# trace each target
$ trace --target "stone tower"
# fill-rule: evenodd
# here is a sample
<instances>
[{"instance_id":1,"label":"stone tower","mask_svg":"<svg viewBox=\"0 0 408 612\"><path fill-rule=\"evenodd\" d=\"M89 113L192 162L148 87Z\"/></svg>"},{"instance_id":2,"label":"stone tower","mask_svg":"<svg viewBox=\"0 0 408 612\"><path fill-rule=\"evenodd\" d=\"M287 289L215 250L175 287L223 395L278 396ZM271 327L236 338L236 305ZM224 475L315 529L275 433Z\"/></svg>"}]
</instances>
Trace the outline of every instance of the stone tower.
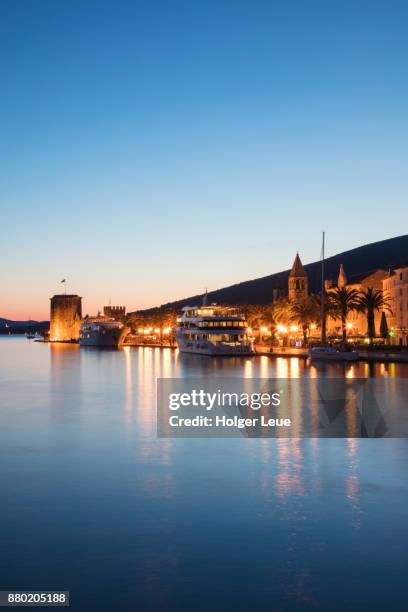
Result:
<instances>
[{"instance_id":1,"label":"stone tower","mask_svg":"<svg viewBox=\"0 0 408 612\"><path fill-rule=\"evenodd\" d=\"M110 306L104 306L103 311L104 312L104 316L111 318L115 320L120 321L125 318L126 314L126 307L124 306L114 306L108 305Z\"/></svg>"},{"instance_id":2,"label":"stone tower","mask_svg":"<svg viewBox=\"0 0 408 612\"><path fill-rule=\"evenodd\" d=\"M63 294L59 295L55 295L51 298L50 321L50 342L73 342L78 341L80 328L82 317L82 306L81 302L82 298L77 295L70 295Z\"/></svg>"},{"instance_id":3,"label":"stone tower","mask_svg":"<svg viewBox=\"0 0 408 612\"><path fill-rule=\"evenodd\" d=\"M343 264L341 264L340 267L337 284L338 287L341 288L345 287L347 284L347 277L344 270Z\"/></svg>"},{"instance_id":4,"label":"stone tower","mask_svg":"<svg viewBox=\"0 0 408 612\"><path fill-rule=\"evenodd\" d=\"M301 300L306 298L308 294L308 278L299 256L297 252L291 271L289 275L288 284L288 296L290 301L294 301Z\"/></svg>"}]
</instances>

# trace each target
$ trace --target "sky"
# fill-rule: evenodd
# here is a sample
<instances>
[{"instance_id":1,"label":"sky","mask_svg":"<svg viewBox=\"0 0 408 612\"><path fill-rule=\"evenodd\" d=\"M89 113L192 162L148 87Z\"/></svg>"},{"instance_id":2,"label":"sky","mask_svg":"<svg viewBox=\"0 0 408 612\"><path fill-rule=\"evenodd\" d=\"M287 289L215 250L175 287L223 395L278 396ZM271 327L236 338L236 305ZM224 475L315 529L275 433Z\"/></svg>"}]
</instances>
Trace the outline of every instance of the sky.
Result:
<instances>
[{"instance_id":1,"label":"sky","mask_svg":"<svg viewBox=\"0 0 408 612\"><path fill-rule=\"evenodd\" d=\"M48 319L50 296L62 290L61 279L67 278L67 291L83 295L83 312L93 314L106 303L126 305L129 310L148 307L290 268L297 250L305 264L319 258L322 229L326 231L327 255L407 232L408 160L407 3L403 0L328 0L248 1L233 0L107 1L0 0L0 215L1 226L0 317Z\"/></svg>"}]
</instances>

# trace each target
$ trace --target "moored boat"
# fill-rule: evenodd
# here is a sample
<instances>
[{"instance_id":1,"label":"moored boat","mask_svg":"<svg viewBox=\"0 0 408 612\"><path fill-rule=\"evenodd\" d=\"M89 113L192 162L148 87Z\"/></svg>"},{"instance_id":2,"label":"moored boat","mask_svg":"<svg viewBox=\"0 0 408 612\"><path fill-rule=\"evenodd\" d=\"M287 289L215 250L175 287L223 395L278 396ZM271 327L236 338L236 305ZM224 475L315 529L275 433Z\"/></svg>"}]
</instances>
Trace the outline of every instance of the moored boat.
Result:
<instances>
[{"instance_id":1,"label":"moored boat","mask_svg":"<svg viewBox=\"0 0 408 612\"><path fill-rule=\"evenodd\" d=\"M252 341L248 333L248 326L244 315L234 308L214 305L194 307L186 306L183 310L176 329L176 339L179 350L183 353L193 353L211 356L254 355Z\"/></svg>"},{"instance_id":2,"label":"moored boat","mask_svg":"<svg viewBox=\"0 0 408 612\"><path fill-rule=\"evenodd\" d=\"M115 321L98 320L94 321L85 321L81 324L79 342L80 346L105 347L116 348L121 345L128 330L121 322Z\"/></svg>"}]
</instances>

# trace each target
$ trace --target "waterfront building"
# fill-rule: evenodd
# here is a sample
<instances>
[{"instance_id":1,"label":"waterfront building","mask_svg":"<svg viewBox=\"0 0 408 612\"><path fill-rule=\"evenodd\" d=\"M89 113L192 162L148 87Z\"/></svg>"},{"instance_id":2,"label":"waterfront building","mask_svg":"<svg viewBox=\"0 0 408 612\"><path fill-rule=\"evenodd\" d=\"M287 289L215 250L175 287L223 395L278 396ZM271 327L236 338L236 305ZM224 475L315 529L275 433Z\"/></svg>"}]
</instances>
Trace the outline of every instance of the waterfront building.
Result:
<instances>
[{"instance_id":1,"label":"waterfront building","mask_svg":"<svg viewBox=\"0 0 408 612\"><path fill-rule=\"evenodd\" d=\"M341 264L336 278L325 279L325 290L328 295L337 288L346 288L350 290L355 290L359 293L363 292L369 288L383 292L389 300L393 314L382 310L373 314L377 338L381 333L381 320L385 316L390 334L389 339L394 344L408 345L408 266L391 270L381 269L372 270L367 272L348 276L343 264ZM298 253L297 253L288 279L287 292L281 287L273 290L272 297L274 302L287 299L292 303L306 299L309 294L308 285L308 277ZM346 325L349 340L367 338L367 312L351 311L348 315ZM326 326L328 338L340 338L342 334L342 325L340 319L334 319L328 316ZM320 334L320 325L313 325L309 336L317 338ZM301 329L291 335L296 339L301 339ZM296 328L292 324L290 328ZM281 326L286 329L287 325Z\"/></svg>"},{"instance_id":2,"label":"waterfront building","mask_svg":"<svg viewBox=\"0 0 408 612\"><path fill-rule=\"evenodd\" d=\"M361 292L369 288L383 291L383 281L388 275L386 270L381 269L347 277L343 264L341 264L337 281L337 287L340 288L346 287L347 289L354 290ZM367 332L367 318L366 313L362 312L353 311L349 313L346 324L347 328L347 335L354 338L366 336ZM341 336L342 330L340 319L334 319L327 317L327 336ZM375 312L375 327L377 335L379 336L382 312ZM332 282L326 280L326 290L328 294L336 288Z\"/></svg>"},{"instance_id":3,"label":"waterfront building","mask_svg":"<svg viewBox=\"0 0 408 612\"><path fill-rule=\"evenodd\" d=\"M404 346L408 346L408 266L390 269L382 283L384 292L389 301L392 313L386 313L388 327L390 336L390 343Z\"/></svg>"},{"instance_id":4,"label":"waterfront building","mask_svg":"<svg viewBox=\"0 0 408 612\"><path fill-rule=\"evenodd\" d=\"M74 342L78 341L82 316L82 300L81 296L70 294L53 295L50 301L50 336L49 338L51 342Z\"/></svg>"}]
</instances>

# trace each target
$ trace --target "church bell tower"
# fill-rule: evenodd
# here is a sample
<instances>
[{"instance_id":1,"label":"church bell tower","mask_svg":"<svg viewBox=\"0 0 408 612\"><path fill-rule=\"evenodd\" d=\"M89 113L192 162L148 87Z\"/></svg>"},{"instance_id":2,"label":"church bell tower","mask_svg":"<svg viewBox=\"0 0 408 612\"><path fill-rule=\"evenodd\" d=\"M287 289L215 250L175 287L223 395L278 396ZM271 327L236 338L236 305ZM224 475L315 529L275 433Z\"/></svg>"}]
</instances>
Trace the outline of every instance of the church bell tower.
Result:
<instances>
[{"instance_id":1,"label":"church bell tower","mask_svg":"<svg viewBox=\"0 0 408 612\"><path fill-rule=\"evenodd\" d=\"M303 266L298 253L297 252L291 271L289 275L288 286L288 296L290 301L296 301L304 299L308 296L308 279L307 274Z\"/></svg>"}]
</instances>

